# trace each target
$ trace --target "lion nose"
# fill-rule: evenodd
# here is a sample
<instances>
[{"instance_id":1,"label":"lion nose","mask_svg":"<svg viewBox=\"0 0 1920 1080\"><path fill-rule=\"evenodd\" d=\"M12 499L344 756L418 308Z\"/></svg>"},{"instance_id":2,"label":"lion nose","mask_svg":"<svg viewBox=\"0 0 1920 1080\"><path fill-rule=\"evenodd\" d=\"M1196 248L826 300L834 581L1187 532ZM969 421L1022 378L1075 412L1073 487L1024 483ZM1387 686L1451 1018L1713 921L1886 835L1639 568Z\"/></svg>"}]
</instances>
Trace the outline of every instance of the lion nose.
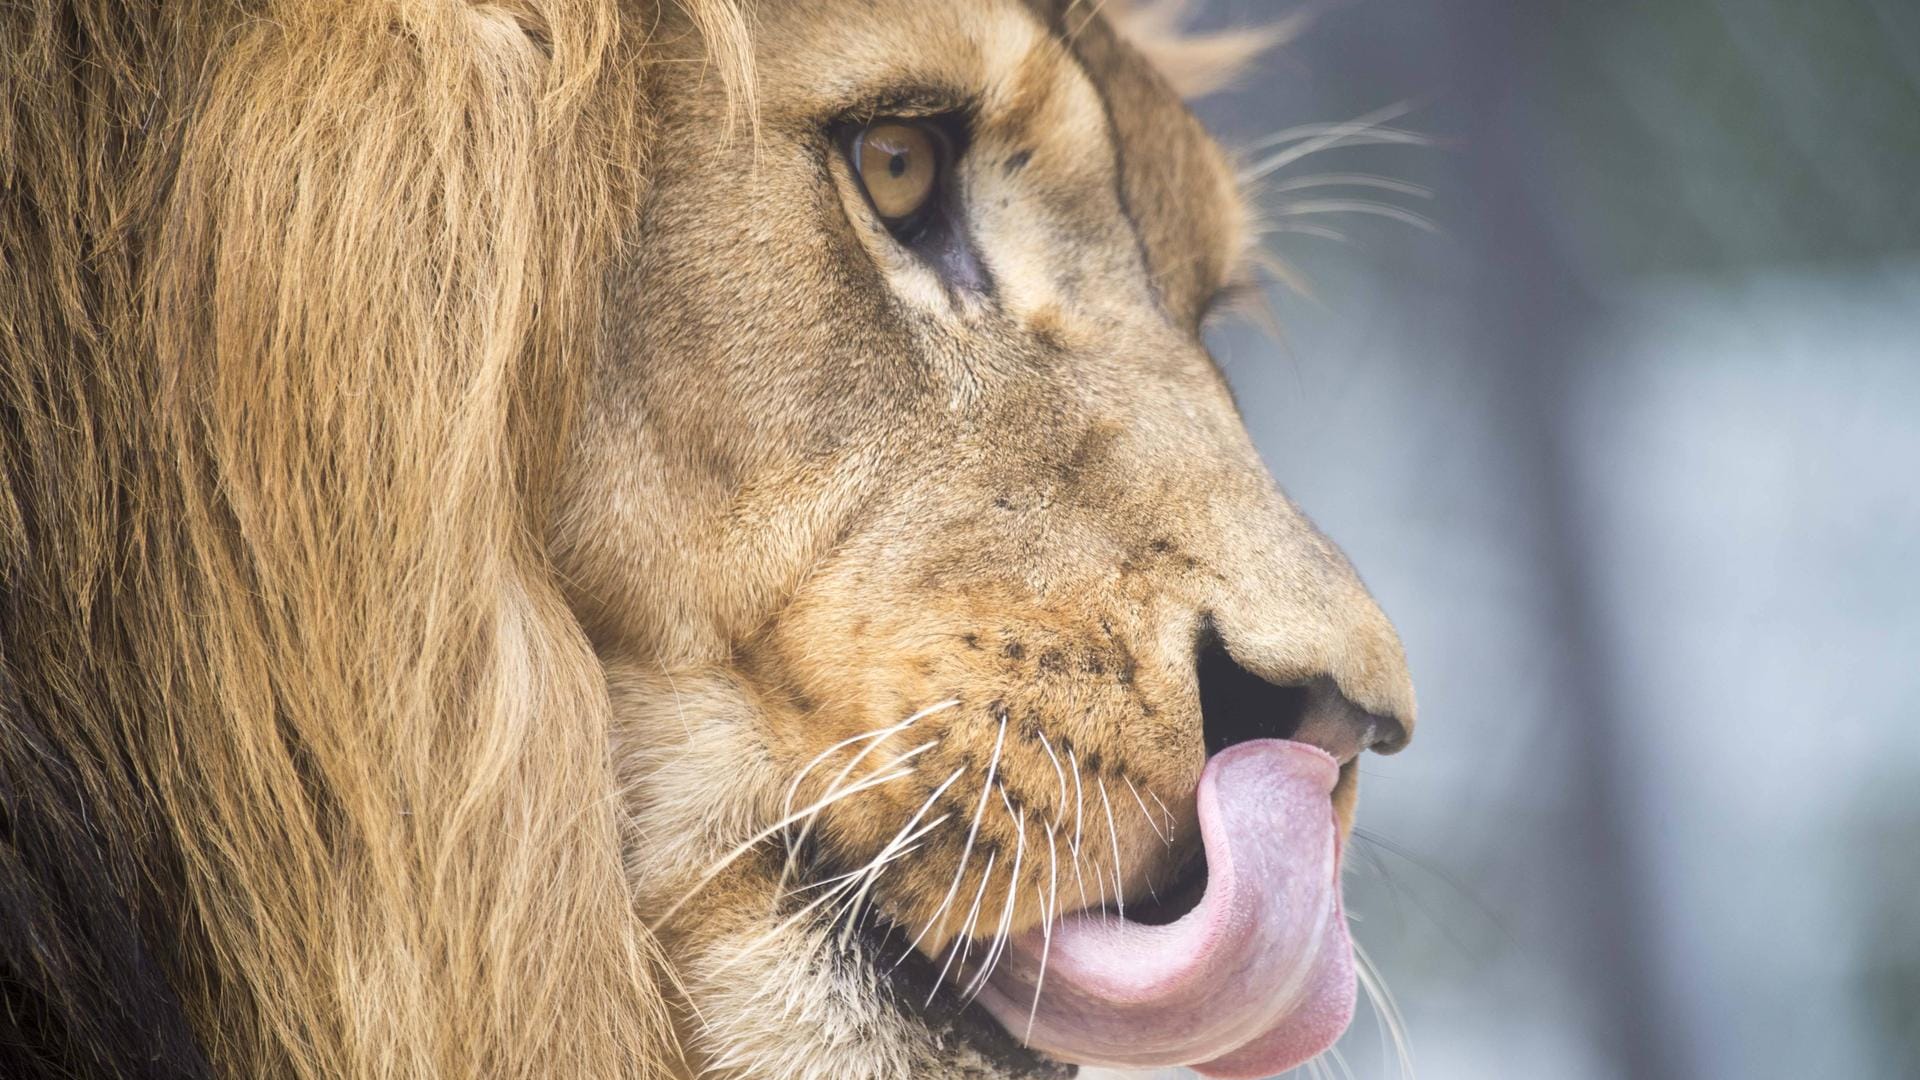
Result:
<instances>
[{"instance_id":1,"label":"lion nose","mask_svg":"<svg viewBox=\"0 0 1920 1080\"><path fill-rule=\"evenodd\" d=\"M1404 746L1410 736L1406 725L1396 717L1370 712L1347 697L1332 677L1324 674L1284 683L1269 681L1236 661L1225 641L1210 626L1203 633L1196 663L1205 744L1208 757L1246 740L1266 738L1288 739L1319 747L1344 765L1368 749L1390 754Z\"/></svg>"}]
</instances>

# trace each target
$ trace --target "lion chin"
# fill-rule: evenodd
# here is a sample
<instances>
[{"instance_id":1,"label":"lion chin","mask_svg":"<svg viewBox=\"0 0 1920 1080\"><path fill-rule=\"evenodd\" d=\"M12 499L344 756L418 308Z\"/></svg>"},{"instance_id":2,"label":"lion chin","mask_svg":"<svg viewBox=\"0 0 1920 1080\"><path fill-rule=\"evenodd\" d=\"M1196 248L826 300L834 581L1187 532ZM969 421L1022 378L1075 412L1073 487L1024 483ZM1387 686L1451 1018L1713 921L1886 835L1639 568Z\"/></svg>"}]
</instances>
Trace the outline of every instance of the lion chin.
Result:
<instances>
[{"instance_id":1,"label":"lion chin","mask_svg":"<svg viewBox=\"0 0 1920 1080\"><path fill-rule=\"evenodd\" d=\"M1285 498L1253 448L1202 333L1256 279L1252 193L1184 104L1270 40L1262 31L1183 40L1113 4L1047 0L579 0L128 3L32 0L0 19L0 1076L458 1078L472 1077L1017 1078L1177 1066L1224 1078L1279 1073L1326 1050L1351 1018L1355 981L1338 880L1362 753L1405 745L1416 711L1399 639L1342 554Z\"/></svg>"}]
</instances>

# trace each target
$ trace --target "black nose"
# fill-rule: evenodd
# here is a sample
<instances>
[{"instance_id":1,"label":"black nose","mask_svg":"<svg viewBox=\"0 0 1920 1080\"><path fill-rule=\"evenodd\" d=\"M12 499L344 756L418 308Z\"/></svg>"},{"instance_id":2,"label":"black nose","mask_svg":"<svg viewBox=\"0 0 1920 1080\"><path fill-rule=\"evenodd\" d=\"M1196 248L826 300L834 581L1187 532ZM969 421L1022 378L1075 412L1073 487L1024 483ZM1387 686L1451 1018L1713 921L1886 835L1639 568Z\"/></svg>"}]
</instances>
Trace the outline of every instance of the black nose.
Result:
<instances>
[{"instance_id":1,"label":"black nose","mask_svg":"<svg viewBox=\"0 0 1920 1080\"><path fill-rule=\"evenodd\" d=\"M1319 747L1344 764L1369 748L1391 753L1406 741L1406 730L1397 720L1367 712L1343 695L1332 678L1323 675L1286 685L1273 683L1238 664L1218 634L1209 629L1202 637L1196 664L1206 749L1209 757L1243 741L1267 738L1290 739Z\"/></svg>"}]
</instances>

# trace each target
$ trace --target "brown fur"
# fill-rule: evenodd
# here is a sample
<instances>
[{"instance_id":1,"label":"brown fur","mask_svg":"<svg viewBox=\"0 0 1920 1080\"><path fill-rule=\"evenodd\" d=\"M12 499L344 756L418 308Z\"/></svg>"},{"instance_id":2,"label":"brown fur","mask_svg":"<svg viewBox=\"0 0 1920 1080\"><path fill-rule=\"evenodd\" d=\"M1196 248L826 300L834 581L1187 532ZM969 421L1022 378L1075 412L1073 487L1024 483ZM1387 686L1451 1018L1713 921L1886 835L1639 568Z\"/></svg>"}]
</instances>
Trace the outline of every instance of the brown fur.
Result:
<instances>
[{"instance_id":1,"label":"brown fur","mask_svg":"<svg viewBox=\"0 0 1920 1080\"><path fill-rule=\"evenodd\" d=\"M936 950L967 928L937 904L951 880L985 891L984 853L1001 860L989 916L1018 931L1041 917L1037 854L1014 879L1007 857L1065 811L1043 732L1114 798L1113 862L1086 862L1087 901L1136 896L1176 860L1122 784L1184 808L1203 760L1193 650L1209 626L1263 678L1325 686L1328 701L1410 728L1413 706L1397 639L1342 557L1273 488L1197 335L1212 297L1245 270L1247 216L1227 163L1161 76L1088 5L1007 0L634 5L568 0L123 5L44 0L1 17L0 302L1 811L49 837L0 851L51 896L98 861L104 915L153 957L157 1032L173 999L213 1073L304 1077L647 1076L709 1067L767 1076L1007 1075L960 1018L905 1009L883 971L834 945L832 924L790 921L779 852L761 847L704 880L717 858L780 816L785 791L821 798L851 750L802 775L831 744L948 699L911 737L939 739L908 778L822 815L814 873L870 859L950 769L975 770L947 799L965 820L1003 723L1002 803L966 866L957 825L937 834L873 894L874 909ZM993 294L950 290L876 226L822 130L883 108L977 110L967 169ZM25 949L0 972L28 1005L17 1041L46 1061L111 1074L117 1053L84 1004L117 980L85 962L83 904L19 905ZM902 735L851 775L866 776L913 745Z\"/></svg>"},{"instance_id":2,"label":"brown fur","mask_svg":"<svg viewBox=\"0 0 1920 1080\"><path fill-rule=\"evenodd\" d=\"M618 871L600 668L555 589L538 543L579 360L591 347L600 276L641 182L650 139L643 87L645 20L591 0L508 3L47 3L8 6L0 98L0 384L4 390L0 532L9 607L0 646L23 703L9 727L37 715L73 760L166 970L217 1072L308 1077L646 1075L671 1053L650 943ZM690 4L715 41L739 35L720 0ZM24 746L1 738L18 782ZM37 793L9 784L25 814Z\"/></svg>"}]
</instances>

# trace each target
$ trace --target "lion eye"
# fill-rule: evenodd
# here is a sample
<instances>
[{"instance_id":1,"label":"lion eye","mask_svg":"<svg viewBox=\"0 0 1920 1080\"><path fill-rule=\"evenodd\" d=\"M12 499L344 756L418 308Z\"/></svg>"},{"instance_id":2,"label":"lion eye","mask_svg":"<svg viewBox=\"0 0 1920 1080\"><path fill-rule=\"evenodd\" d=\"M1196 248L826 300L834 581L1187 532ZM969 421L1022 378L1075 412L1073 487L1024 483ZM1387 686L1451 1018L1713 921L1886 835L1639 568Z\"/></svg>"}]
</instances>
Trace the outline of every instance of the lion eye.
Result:
<instances>
[{"instance_id":1,"label":"lion eye","mask_svg":"<svg viewBox=\"0 0 1920 1080\"><path fill-rule=\"evenodd\" d=\"M987 273L973 249L966 228L967 213L960 164L969 143L968 112L963 109L921 117L862 118L833 124L827 132L860 189L866 208L848 206L849 213L866 220L863 208L878 217L892 238L954 287L972 293L985 292L991 284Z\"/></svg>"},{"instance_id":2,"label":"lion eye","mask_svg":"<svg viewBox=\"0 0 1920 1080\"><path fill-rule=\"evenodd\" d=\"M945 142L941 132L927 124L903 121L884 121L867 126L855 133L850 155L860 181L876 212L896 235L911 231L932 203L944 165Z\"/></svg>"}]
</instances>

